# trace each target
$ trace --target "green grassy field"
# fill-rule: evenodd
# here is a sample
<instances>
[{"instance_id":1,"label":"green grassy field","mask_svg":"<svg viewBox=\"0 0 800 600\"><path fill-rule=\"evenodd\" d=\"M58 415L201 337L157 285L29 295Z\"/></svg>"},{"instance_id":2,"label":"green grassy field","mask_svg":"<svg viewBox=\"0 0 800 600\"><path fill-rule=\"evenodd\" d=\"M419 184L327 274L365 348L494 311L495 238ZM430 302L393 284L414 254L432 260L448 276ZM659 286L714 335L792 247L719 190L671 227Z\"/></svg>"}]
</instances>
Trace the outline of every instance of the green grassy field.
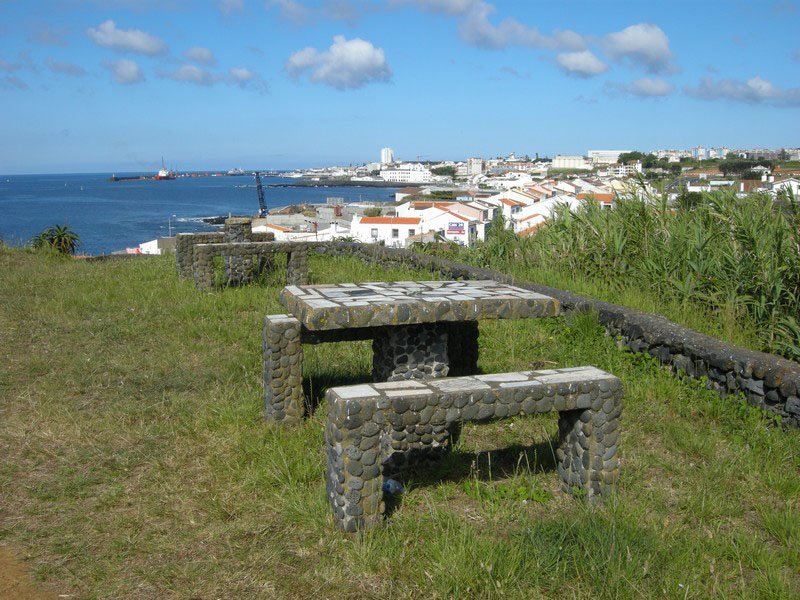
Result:
<instances>
[{"instance_id":1,"label":"green grassy field","mask_svg":"<svg viewBox=\"0 0 800 600\"><path fill-rule=\"evenodd\" d=\"M333 529L324 494L323 430L325 403L299 428L272 427L261 419L260 331L263 314L281 311L276 295L283 283L276 274L261 285L206 294L177 279L171 257L92 264L25 251L0 249L0 542L17 550L43 587L82 598L641 598L797 598L800 592L800 431L781 431L756 410L705 391L700 383L676 379L649 359L619 350L590 314L559 320L486 322L481 327L480 368L486 372L592 364L618 375L627 387L621 447L622 476L618 496L599 507L560 494L553 462L554 414L466 428L457 449L434 468L411 474L400 507L387 524L362 536L346 536ZM367 342L306 347L305 384L315 399L330 385L368 380L372 360ZM432 274L365 266L354 259L311 258L313 282L432 278Z\"/></svg>"}]
</instances>

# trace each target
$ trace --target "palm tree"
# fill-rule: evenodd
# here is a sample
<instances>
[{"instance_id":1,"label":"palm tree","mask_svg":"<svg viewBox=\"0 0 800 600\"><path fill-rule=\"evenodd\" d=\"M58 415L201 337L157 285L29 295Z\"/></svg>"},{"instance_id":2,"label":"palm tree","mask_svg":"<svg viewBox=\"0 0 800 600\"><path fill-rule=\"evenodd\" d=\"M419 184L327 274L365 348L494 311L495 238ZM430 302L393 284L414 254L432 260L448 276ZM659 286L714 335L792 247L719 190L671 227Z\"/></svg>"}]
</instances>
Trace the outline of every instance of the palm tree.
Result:
<instances>
[{"instance_id":1,"label":"palm tree","mask_svg":"<svg viewBox=\"0 0 800 600\"><path fill-rule=\"evenodd\" d=\"M78 234L65 225L56 225L46 229L32 239L32 244L34 248L50 247L62 254L72 255L81 242Z\"/></svg>"}]
</instances>

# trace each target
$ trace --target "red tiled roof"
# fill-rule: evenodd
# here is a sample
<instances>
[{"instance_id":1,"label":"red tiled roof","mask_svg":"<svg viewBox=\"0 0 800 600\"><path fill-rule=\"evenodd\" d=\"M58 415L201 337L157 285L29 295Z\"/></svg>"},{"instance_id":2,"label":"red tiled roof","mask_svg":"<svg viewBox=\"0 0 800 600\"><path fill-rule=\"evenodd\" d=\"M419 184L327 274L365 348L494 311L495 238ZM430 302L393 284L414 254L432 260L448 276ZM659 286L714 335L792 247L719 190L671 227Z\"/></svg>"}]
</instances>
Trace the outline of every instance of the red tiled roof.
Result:
<instances>
[{"instance_id":1,"label":"red tiled roof","mask_svg":"<svg viewBox=\"0 0 800 600\"><path fill-rule=\"evenodd\" d=\"M421 218L405 217L362 217L360 222L363 224L386 224L409 225L417 225L421 222Z\"/></svg>"},{"instance_id":2,"label":"red tiled roof","mask_svg":"<svg viewBox=\"0 0 800 600\"><path fill-rule=\"evenodd\" d=\"M581 193L577 195L577 199L593 199L602 202L613 202L615 195L611 193Z\"/></svg>"},{"instance_id":3,"label":"red tiled roof","mask_svg":"<svg viewBox=\"0 0 800 600\"><path fill-rule=\"evenodd\" d=\"M266 227L274 229L278 231L285 232L290 232L293 230L292 229L277 225L268 223L267 222Z\"/></svg>"},{"instance_id":4,"label":"red tiled roof","mask_svg":"<svg viewBox=\"0 0 800 600\"><path fill-rule=\"evenodd\" d=\"M542 222L532 226L532 227L526 229L521 231L516 235L520 236L525 236L530 235L540 228L544 225L546 224L546 222Z\"/></svg>"}]
</instances>

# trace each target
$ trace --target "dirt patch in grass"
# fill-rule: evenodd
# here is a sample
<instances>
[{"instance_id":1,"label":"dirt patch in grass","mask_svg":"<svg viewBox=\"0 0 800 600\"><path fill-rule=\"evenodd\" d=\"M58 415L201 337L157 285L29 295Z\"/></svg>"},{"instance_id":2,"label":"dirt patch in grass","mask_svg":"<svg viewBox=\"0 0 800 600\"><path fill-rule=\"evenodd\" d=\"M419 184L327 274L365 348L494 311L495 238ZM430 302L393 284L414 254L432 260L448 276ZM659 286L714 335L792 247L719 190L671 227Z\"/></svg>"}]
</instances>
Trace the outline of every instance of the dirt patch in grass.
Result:
<instances>
[{"instance_id":1,"label":"dirt patch in grass","mask_svg":"<svg viewBox=\"0 0 800 600\"><path fill-rule=\"evenodd\" d=\"M8 548L0 545L0 598L5 598L19 600L51 600L58 597L56 594L42 589L34 583L23 562Z\"/></svg>"}]
</instances>

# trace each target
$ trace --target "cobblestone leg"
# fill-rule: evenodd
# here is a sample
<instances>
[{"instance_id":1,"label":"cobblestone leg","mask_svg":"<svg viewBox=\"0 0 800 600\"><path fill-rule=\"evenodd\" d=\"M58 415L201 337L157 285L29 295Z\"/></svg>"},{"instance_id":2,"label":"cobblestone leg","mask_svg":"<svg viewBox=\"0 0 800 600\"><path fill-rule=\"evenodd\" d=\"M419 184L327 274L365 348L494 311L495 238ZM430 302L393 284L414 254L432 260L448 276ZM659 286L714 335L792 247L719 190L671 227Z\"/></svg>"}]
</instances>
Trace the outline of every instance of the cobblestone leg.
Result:
<instances>
[{"instance_id":1,"label":"cobblestone leg","mask_svg":"<svg viewBox=\"0 0 800 600\"><path fill-rule=\"evenodd\" d=\"M214 283L214 268L212 255L195 247L193 254L193 277L197 288L204 290L212 290Z\"/></svg>"},{"instance_id":2,"label":"cobblestone leg","mask_svg":"<svg viewBox=\"0 0 800 600\"><path fill-rule=\"evenodd\" d=\"M424 380L447 377L449 371L447 335L449 324L427 324L379 328L373 340L373 382L387 382L409 380ZM427 421L420 423L419 414L413 410L392 416L392 456L387 465L387 473L393 473L418 463L436 459L454 443L450 430L441 423L436 427ZM457 436L460 425L451 427ZM420 411L425 407L419 406Z\"/></svg>"},{"instance_id":3,"label":"cobblestone leg","mask_svg":"<svg viewBox=\"0 0 800 600\"><path fill-rule=\"evenodd\" d=\"M287 253L287 285L306 285L308 282L308 251L307 247L298 247Z\"/></svg>"},{"instance_id":4,"label":"cobblestone leg","mask_svg":"<svg viewBox=\"0 0 800 600\"><path fill-rule=\"evenodd\" d=\"M176 234L176 266L179 277L184 278L191 278L192 274L192 258L191 253L192 239L189 234Z\"/></svg>"},{"instance_id":5,"label":"cobblestone leg","mask_svg":"<svg viewBox=\"0 0 800 600\"><path fill-rule=\"evenodd\" d=\"M253 257L238 255L224 256L224 284L230 286L239 286L253 282L254 275ZM252 224L250 219L233 217L226 220L223 232L223 243L241 243L250 241Z\"/></svg>"},{"instance_id":6,"label":"cobblestone leg","mask_svg":"<svg viewBox=\"0 0 800 600\"><path fill-rule=\"evenodd\" d=\"M414 379L428 379L446 377L449 372L447 341L447 327L436 323L378 328L373 343L373 380L378 382Z\"/></svg>"},{"instance_id":7,"label":"cobblestone leg","mask_svg":"<svg viewBox=\"0 0 800 600\"><path fill-rule=\"evenodd\" d=\"M380 442L383 422L383 411L377 410L375 400L359 401L355 396L351 399L329 397L328 414L325 435L327 460L326 489L328 500L334 515L334 520L338 528L350 533L379 524L385 509L382 488L383 483Z\"/></svg>"},{"instance_id":8,"label":"cobblestone leg","mask_svg":"<svg viewBox=\"0 0 800 600\"><path fill-rule=\"evenodd\" d=\"M565 492L576 494L585 494L587 498L594 499L600 496L607 496L614 491L619 474L619 468L617 456L619 432L619 419L622 411L621 382L600 382L600 392L592 401L591 408L563 411L559 413L559 428L560 446L556 453L558 462L557 466L562 488Z\"/></svg>"},{"instance_id":9,"label":"cobblestone leg","mask_svg":"<svg viewBox=\"0 0 800 600\"><path fill-rule=\"evenodd\" d=\"M478 360L479 348L478 343L479 329L477 320L458 322L446 323L448 335L447 343L449 363L449 377L455 377L473 375L478 373Z\"/></svg>"},{"instance_id":10,"label":"cobblestone leg","mask_svg":"<svg viewBox=\"0 0 800 600\"><path fill-rule=\"evenodd\" d=\"M300 423L304 415L304 408L302 384L302 362L301 325L299 321L290 315L269 315L265 317L263 333L263 369L265 412L265 419L288 424Z\"/></svg>"}]
</instances>

